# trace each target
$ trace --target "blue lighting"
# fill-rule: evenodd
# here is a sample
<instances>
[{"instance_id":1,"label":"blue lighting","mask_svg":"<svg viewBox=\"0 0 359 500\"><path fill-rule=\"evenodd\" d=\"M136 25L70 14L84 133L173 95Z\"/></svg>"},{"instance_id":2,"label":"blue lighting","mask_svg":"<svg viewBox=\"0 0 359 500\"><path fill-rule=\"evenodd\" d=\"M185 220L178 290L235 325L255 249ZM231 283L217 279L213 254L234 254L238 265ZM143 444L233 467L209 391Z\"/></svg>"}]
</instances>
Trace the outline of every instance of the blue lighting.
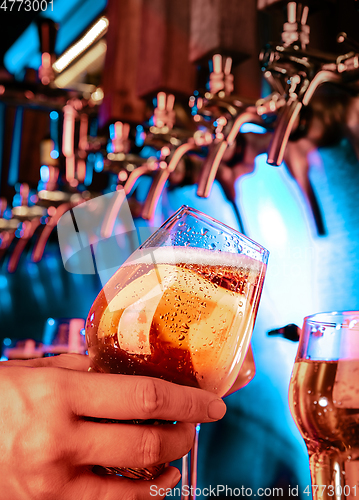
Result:
<instances>
[{"instance_id":1,"label":"blue lighting","mask_svg":"<svg viewBox=\"0 0 359 500\"><path fill-rule=\"evenodd\" d=\"M104 166L104 162L103 157L101 153L96 153L96 156L94 168L96 172L102 172Z\"/></svg>"},{"instance_id":2,"label":"blue lighting","mask_svg":"<svg viewBox=\"0 0 359 500\"><path fill-rule=\"evenodd\" d=\"M56 159L59 157L59 153L58 151L54 149L54 151L53 149L50 153L51 158Z\"/></svg>"},{"instance_id":3,"label":"blue lighting","mask_svg":"<svg viewBox=\"0 0 359 500\"><path fill-rule=\"evenodd\" d=\"M4 338L3 340L3 344L6 346L10 346L12 342L10 338Z\"/></svg>"},{"instance_id":4,"label":"blue lighting","mask_svg":"<svg viewBox=\"0 0 359 500\"><path fill-rule=\"evenodd\" d=\"M8 282L6 276L2 275L0 275L0 289L3 289L7 287L8 286Z\"/></svg>"},{"instance_id":5,"label":"blue lighting","mask_svg":"<svg viewBox=\"0 0 359 500\"><path fill-rule=\"evenodd\" d=\"M136 128L136 130L135 143L137 147L142 147L144 143L146 135L144 131L144 129L142 125L138 125Z\"/></svg>"},{"instance_id":6,"label":"blue lighting","mask_svg":"<svg viewBox=\"0 0 359 500\"><path fill-rule=\"evenodd\" d=\"M245 123L241 126L240 131L240 133L247 133L264 134L268 131L263 127L259 125L252 123Z\"/></svg>"},{"instance_id":7,"label":"blue lighting","mask_svg":"<svg viewBox=\"0 0 359 500\"><path fill-rule=\"evenodd\" d=\"M50 175L49 171L49 167L45 165L42 165L40 168L40 177L42 182L47 183L49 180Z\"/></svg>"},{"instance_id":8,"label":"blue lighting","mask_svg":"<svg viewBox=\"0 0 359 500\"><path fill-rule=\"evenodd\" d=\"M93 167L94 169L93 161L87 161L86 166L86 173L84 181L84 185L87 186L91 185L93 178Z\"/></svg>"},{"instance_id":9,"label":"blue lighting","mask_svg":"<svg viewBox=\"0 0 359 500\"><path fill-rule=\"evenodd\" d=\"M13 132L9 170L8 179L8 183L10 186L14 186L18 180L19 167L21 146L21 136L22 128L23 112L23 108L17 106L15 117Z\"/></svg>"},{"instance_id":10,"label":"blue lighting","mask_svg":"<svg viewBox=\"0 0 359 500\"><path fill-rule=\"evenodd\" d=\"M3 218L7 220L11 219L12 215L11 209L9 208L7 208L4 212L3 214Z\"/></svg>"},{"instance_id":11,"label":"blue lighting","mask_svg":"<svg viewBox=\"0 0 359 500\"><path fill-rule=\"evenodd\" d=\"M0 296L0 310L9 312L12 308L12 299L8 284L8 280L6 276L2 275L0 275L0 287L1 291Z\"/></svg>"},{"instance_id":12,"label":"blue lighting","mask_svg":"<svg viewBox=\"0 0 359 500\"><path fill-rule=\"evenodd\" d=\"M143 158L148 158L156 156L158 152L157 150L150 146L144 146L140 153L138 154Z\"/></svg>"},{"instance_id":13,"label":"blue lighting","mask_svg":"<svg viewBox=\"0 0 359 500\"><path fill-rule=\"evenodd\" d=\"M110 124L109 128L109 132L111 140L113 140L115 137L115 128L114 124Z\"/></svg>"},{"instance_id":14,"label":"blue lighting","mask_svg":"<svg viewBox=\"0 0 359 500\"><path fill-rule=\"evenodd\" d=\"M13 207L16 207L21 206L22 200L22 196L18 193L16 193L13 198Z\"/></svg>"},{"instance_id":15,"label":"blue lighting","mask_svg":"<svg viewBox=\"0 0 359 500\"><path fill-rule=\"evenodd\" d=\"M106 6L108 0L56 0L53 10L48 9L40 14L40 16L52 19L59 24L60 28L57 35L55 49L56 54L62 54L67 47L78 38L81 33L99 16ZM4 59L5 66L9 72L19 77L21 77L25 68L28 67L38 69L41 63L41 58L38 31L34 20L30 25L15 42L6 53Z\"/></svg>"},{"instance_id":16,"label":"blue lighting","mask_svg":"<svg viewBox=\"0 0 359 500\"><path fill-rule=\"evenodd\" d=\"M50 135L51 139L53 142L53 149L50 153L50 156L56 160L59 156L59 148L60 150L59 141L59 114L58 112L54 110L50 112Z\"/></svg>"},{"instance_id":17,"label":"blue lighting","mask_svg":"<svg viewBox=\"0 0 359 500\"><path fill-rule=\"evenodd\" d=\"M5 105L2 103L0 103L0 180L1 178L2 165L3 147L3 140L4 130L5 110ZM0 186L1 188L1 184L0 182Z\"/></svg>"},{"instance_id":18,"label":"blue lighting","mask_svg":"<svg viewBox=\"0 0 359 500\"><path fill-rule=\"evenodd\" d=\"M45 345L51 345L52 342L56 331L56 321L52 318L48 318L45 324L42 340Z\"/></svg>"}]
</instances>

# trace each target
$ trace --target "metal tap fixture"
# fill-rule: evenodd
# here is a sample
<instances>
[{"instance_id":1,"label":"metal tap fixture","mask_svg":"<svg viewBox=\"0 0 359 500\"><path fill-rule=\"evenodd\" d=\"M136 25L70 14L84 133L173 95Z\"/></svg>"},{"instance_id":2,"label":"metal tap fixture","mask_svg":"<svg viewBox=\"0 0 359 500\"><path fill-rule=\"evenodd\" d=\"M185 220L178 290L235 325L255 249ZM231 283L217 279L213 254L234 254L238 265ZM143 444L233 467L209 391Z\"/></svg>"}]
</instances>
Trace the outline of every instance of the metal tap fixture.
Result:
<instances>
[{"instance_id":1,"label":"metal tap fixture","mask_svg":"<svg viewBox=\"0 0 359 500\"><path fill-rule=\"evenodd\" d=\"M289 2L287 6L288 20L283 26L282 43L268 45L261 54L260 59L264 76L274 91L270 96L257 102L257 110L259 115L266 119L276 116L274 135L268 151L268 164L278 166L282 163L286 147L291 134L295 131L300 132L300 114L302 109L309 104L316 90L324 83L329 82L346 88L351 92L357 92L359 88L358 83L359 75L358 44L349 40L344 32L339 35L337 41L341 43L346 42L352 45L353 50L338 57L306 48L309 41L309 28L306 24L308 15L308 7L294 2Z\"/></svg>"},{"instance_id":2,"label":"metal tap fixture","mask_svg":"<svg viewBox=\"0 0 359 500\"><path fill-rule=\"evenodd\" d=\"M234 143L241 127L244 123L251 122L262 124L262 120L258 115L255 108L252 103L245 102L230 94L233 90L233 75L230 74L231 66L231 58L224 58L219 54L213 55L213 70L210 76L210 93L205 94L205 100L202 99L197 102L198 114L194 117L197 123L206 124L211 126L213 130L213 140L209 148L208 154L204 161L198 183L197 195L201 197L208 197L217 174L218 169L228 148Z\"/></svg>"},{"instance_id":3,"label":"metal tap fixture","mask_svg":"<svg viewBox=\"0 0 359 500\"><path fill-rule=\"evenodd\" d=\"M154 217L155 210L162 192L170 176L174 171L185 154L192 150L196 150L209 139L208 135L200 131L193 133L192 131L175 128L174 96L160 92L157 97L157 106L154 111L154 119L155 127L150 127L150 133L146 141L156 145L159 149L158 171L152 183L142 211L142 217L146 220L150 220Z\"/></svg>"}]
</instances>

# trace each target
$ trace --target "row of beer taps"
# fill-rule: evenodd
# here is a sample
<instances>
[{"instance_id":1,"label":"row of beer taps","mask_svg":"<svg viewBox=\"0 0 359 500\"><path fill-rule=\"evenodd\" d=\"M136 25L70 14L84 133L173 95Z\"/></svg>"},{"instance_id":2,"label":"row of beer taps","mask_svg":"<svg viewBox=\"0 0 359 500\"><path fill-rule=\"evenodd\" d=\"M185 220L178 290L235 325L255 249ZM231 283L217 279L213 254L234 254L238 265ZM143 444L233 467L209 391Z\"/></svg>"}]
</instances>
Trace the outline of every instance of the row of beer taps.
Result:
<instances>
[{"instance_id":1,"label":"row of beer taps","mask_svg":"<svg viewBox=\"0 0 359 500\"><path fill-rule=\"evenodd\" d=\"M184 158L193 157L192 169L197 173L191 179L197 186L197 196L209 198L214 179L220 178L222 166L230 163L238 144L243 173L258 153L268 152L268 164L279 166L284 160L289 141L305 135L301 114L304 108L308 107L319 86L330 83L346 90L352 95L357 95L359 88L359 43L349 39L345 33L339 33L337 43L349 46L349 51L337 56L308 49L310 31L307 23L309 7L296 2L288 2L287 7L287 20L284 24L281 43L268 44L259 56L264 78L270 86L271 94L254 102L240 98L233 93L232 58L222 54L215 54L212 59L207 90L202 94L195 92L189 99L188 113L190 120L185 127L178 126L177 113L179 109L173 95L165 92L158 92L151 120L135 125L117 121L111 124L107 136L93 137L89 135L89 122L101 103L100 88L93 97L85 98L62 92L56 104L63 116L61 158L64 164L64 176L61 172L61 162L53 161L51 144L44 153L48 157L41 162L48 167L41 188L33 195L27 183L20 184L16 205L12 206L3 197L0 202L0 262L8 253L7 271L14 272L30 240L35 239L31 254L32 262L39 262L43 256L46 244L61 216L69 209L102 193L91 192L91 183L85 183L89 167L89 158L95 154L102 161L104 171L117 181L112 189L123 190L126 196L131 197L141 176L150 176L153 180L139 215L144 219L152 221L162 192L174 176ZM308 175L297 179L311 208L318 234L325 234L325 228ZM246 157L246 142L241 140L241 127L247 123L260 125L265 133L262 139ZM102 228L102 237L110 237L113 227L107 225ZM7 98L5 87L0 98ZM234 189L227 186L227 193Z\"/></svg>"}]
</instances>

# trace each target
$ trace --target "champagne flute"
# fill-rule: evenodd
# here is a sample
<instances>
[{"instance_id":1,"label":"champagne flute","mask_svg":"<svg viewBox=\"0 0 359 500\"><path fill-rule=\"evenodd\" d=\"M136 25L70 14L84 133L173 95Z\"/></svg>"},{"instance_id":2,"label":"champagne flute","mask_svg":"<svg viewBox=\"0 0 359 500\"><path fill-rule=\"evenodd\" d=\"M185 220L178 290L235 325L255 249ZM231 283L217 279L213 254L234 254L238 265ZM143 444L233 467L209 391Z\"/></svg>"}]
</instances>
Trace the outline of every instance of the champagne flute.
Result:
<instances>
[{"instance_id":1,"label":"champagne flute","mask_svg":"<svg viewBox=\"0 0 359 500\"><path fill-rule=\"evenodd\" d=\"M309 485L303 494L312 495L315 500L324 499L346 500L355 498L359 493L359 390L358 386L359 376L359 311L321 313L305 318L289 389L289 400L292 415L299 430L305 441L308 450L312 483L311 492Z\"/></svg>"},{"instance_id":2,"label":"champagne flute","mask_svg":"<svg viewBox=\"0 0 359 500\"><path fill-rule=\"evenodd\" d=\"M86 336L92 369L96 371L158 377L174 383L205 389L224 397L236 380L248 348L260 299L269 252L229 227L194 209L183 206L131 255L107 283L96 299L89 313L86 324ZM126 477L152 479L164 469L161 464L146 469L132 468L106 468L109 473L117 473Z\"/></svg>"}]
</instances>

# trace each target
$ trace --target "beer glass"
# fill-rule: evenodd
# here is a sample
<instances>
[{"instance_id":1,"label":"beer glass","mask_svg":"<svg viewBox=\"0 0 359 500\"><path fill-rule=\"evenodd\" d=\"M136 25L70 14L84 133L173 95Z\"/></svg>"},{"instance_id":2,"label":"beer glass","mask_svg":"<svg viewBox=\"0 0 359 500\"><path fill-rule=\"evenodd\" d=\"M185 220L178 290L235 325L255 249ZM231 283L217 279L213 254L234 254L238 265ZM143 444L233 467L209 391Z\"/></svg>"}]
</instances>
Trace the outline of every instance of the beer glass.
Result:
<instances>
[{"instance_id":1,"label":"beer glass","mask_svg":"<svg viewBox=\"0 0 359 500\"><path fill-rule=\"evenodd\" d=\"M305 318L289 389L289 400L292 415L299 430L305 441L309 456L312 485L303 494L312 495L315 500L325 499L347 500L359 496L359 311L321 313Z\"/></svg>"},{"instance_id":2,"label":"beer glass","mask_svg":"<svg viewBox=\"0 0 359 500\"><path fill-rule=\"evenodd\" d=\"M221 396L225 395L236 380L248 348L261 293L269 252L236 231L194 209L183 206L156 231L145 243L140 246L109 280L96 299L89 313L86 324L86 336L92 369L96 371L156 377L175 383L209 390ZM108 472L114 472L129 477L152 478L162 470L162 465L146 469L122 469L108 468Z\"/></svg>"}]
</instances>

